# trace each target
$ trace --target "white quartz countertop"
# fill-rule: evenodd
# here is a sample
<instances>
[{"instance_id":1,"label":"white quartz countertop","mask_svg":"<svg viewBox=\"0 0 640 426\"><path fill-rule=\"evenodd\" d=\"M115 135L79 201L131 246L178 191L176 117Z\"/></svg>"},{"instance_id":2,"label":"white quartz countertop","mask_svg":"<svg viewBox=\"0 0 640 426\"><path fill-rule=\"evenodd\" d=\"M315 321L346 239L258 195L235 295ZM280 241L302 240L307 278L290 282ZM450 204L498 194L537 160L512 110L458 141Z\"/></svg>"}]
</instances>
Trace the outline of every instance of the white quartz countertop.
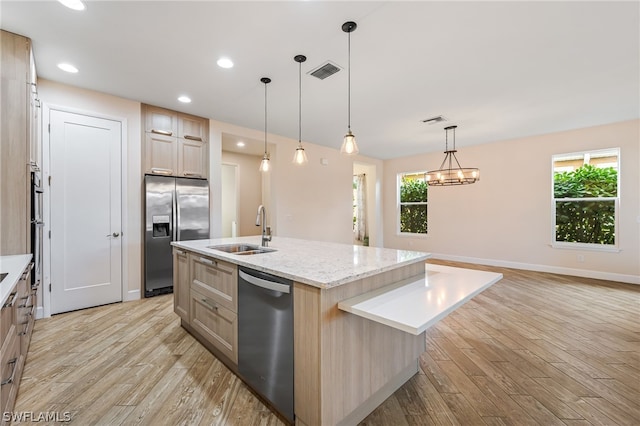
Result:
<instances>
[{"instance_id":1,"label":"white quartz countertop","mask_svg":"<svg viewBox=\"0 0 640 426\"><path fill-rule=\"evenodd\" d=\"M290 279L302 283L322 288L335 287L359 279L371 276L403 266L425 261L431 255L428 253L411 251L304 240L274 236L269 245L273 252L250 255L238 255L207 248L210 246L237 243L260 245L261 236L172 242L173 246L232 263Z\"/></svg>"},{"instance_id":2,"label":"white quartz countertop","mask_svg":"<svg viewBox=\"0 0 640 426\"><path fill-rule=\"evenodd\" d=\"M403 282L392 285L339 302L338 307L342 310L393 327L411 334L418 335L441 320L463 304L501 279L503 275L498 273L451 267L440 265L426 264L426 276L421 280Z\"/></svg>"},{"instance_id":3,"label":"white quartz countertop","mask_svg":"<svg viewBox=\"0 0 640 426\"><path fill-rule=\"evenodd\" d=\"M31 254L26 254L24 255L18 255L0 256L0 272L9 274L0 283L0 293L1 307L5 303L14 286L18 283L25 269L30 263L32 256Z\"/></svg>"}]
</instances>

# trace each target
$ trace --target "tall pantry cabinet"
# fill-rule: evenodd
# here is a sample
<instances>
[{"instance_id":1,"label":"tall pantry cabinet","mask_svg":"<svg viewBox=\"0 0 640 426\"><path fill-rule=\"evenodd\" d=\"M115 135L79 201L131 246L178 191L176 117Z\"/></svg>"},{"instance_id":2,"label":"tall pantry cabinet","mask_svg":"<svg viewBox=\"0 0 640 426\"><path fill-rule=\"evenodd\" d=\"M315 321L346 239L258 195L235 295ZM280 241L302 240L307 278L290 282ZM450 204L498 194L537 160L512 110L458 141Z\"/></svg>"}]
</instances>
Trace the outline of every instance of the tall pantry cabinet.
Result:
<instances>
[{"instance_id":1,"label":"tall pantry cabinet","mask_svg":"<svg viewBox=\"0 0 640 426\"><path fill-rule=\"evenodd\" d=\"M35 68L32 52L31 39L2 30L0 34L0 68L1 82L0 133L0 255L24 254L30 252L30 171L40 169L39 117L39 102L37 98L37 92Z\"/></svg>"}]
</instances>

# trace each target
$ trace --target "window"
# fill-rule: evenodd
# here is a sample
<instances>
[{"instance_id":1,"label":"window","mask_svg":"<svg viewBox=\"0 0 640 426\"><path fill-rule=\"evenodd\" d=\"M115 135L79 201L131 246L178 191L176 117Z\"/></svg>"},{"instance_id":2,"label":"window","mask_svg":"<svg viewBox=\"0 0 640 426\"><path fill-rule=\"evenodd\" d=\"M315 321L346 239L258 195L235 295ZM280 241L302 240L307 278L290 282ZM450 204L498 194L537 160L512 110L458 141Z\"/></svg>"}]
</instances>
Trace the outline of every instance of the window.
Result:
<instances>
[{"instance_id":1,"label":"window","mask_svg":"<svg viewBox=\"0 0 640 426\"><path fill-rule=\"evenodd\" d=\"M607 248L615 249L617 245L617 213L619 202L619 149L612 149L569 154L553 155L553 207L554 247Z\"/></svg>"},{"instance_id":2,"label":"window","mask_svg":"<svg viewBox=\"0 0 640 426\"><path fill-rule=\"evenodd\" d=\"M414 234L427 234L427 184L425 178L425 172L415 172L413 173L404 173L398 174L399 214L399 233Z\"/></svg>"}]
</instances>

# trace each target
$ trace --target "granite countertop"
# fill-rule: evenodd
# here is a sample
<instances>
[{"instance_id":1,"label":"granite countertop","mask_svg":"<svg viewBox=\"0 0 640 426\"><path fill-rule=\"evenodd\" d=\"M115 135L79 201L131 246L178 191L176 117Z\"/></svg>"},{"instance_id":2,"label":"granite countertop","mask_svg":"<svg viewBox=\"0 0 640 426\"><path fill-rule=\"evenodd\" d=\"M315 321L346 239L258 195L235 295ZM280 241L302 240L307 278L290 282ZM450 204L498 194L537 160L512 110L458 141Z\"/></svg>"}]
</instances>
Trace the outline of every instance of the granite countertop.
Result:
<instances>
[{"instance_id":1,"label":"granite countertop","mask_svg":"<svg viewBox=\"0 0 640 426\"><path fill-rule=\"evenodd\" d=\"M0 282L0 295L1 307L5 303L12 290L21 278L22 274L31 261L32 255L30 254L23 255L18 255L0 256L0 272L9 274Z\"/></svg>"},{"instance_id":2,"label":"granite countertop","mask_svg":"<svg viewBox=\"0 0 640 426\"><path fill-rule=\"evenodd\" d=\"M268 246L276 251L252 255L238 255L207 248L211 246L238 243L260 245L261 236L251 236L249 237L227 238L173 242L173 246L232 263L268 273L320 288L330 288L404 266L424 261L430 257L429 253L373 247L367 247L344 244L288 238L275 236Z\"/></svg>"}]
</instances>

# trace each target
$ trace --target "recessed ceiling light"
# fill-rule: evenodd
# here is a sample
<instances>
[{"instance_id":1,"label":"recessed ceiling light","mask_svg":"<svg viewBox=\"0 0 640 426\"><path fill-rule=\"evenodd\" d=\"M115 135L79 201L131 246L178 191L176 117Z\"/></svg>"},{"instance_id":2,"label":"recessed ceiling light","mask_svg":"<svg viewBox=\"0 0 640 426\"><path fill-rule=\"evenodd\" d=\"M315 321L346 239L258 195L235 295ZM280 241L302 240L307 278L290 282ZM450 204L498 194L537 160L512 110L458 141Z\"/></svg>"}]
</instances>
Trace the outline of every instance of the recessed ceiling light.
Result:
<instances>
[{"instance_id":1,"label":"recessed ceiling light","mask_svg":"<svg viewBox=\"0 0 640 426\"><path fill-rule=\"evenodd\" d=\"M183 96L185 95L178 97L178 101L182 102L183 103L190 103L191 101L191 99L187 96Z\"/></svg>"},{"instance_id":2,"label":"recessed ceiling light","mask_svg":"<svg viewBox=\"0 0 640 426\"><path fill-rule=\"evenodd\" d=\"M236 143L237 147L244 147L245 145L245 143L241 141L240 141Z\"/></svg>"},{"instance_id":3,"label":"recessed ceiling light","mask_svg":"<svg viewBox=\"0 0 640 426\"><path fill-rule=\"evenodd\" d=\"M217 65L223 68L232 68L234 64L233 63L229 58L223 57L219 59L218 58Z\"/></svg>"},{"instance_id":4,"label":"recessed ceiling light","mask_svg":"<svg viewBox=\"0 0 640 426\"><path fill-rule=\"evenodd\" d=\"M75 10L80 11L85 9L85 6L81 0L58 0L60 3L69 8Z\"/></svg>"},{"instance_id":5,"label":"recessed ceiling light","mask_svg":"<svg viewBox=\"0 0 640 426\"><path fill-rule=\"evenodd\" d=\"M66 72L71 73L77 73L78 71L78 69L74 66L70 64L66 63L60 63L56 66L58 66L58 68Z\"/></svg>"}]
</instances>

